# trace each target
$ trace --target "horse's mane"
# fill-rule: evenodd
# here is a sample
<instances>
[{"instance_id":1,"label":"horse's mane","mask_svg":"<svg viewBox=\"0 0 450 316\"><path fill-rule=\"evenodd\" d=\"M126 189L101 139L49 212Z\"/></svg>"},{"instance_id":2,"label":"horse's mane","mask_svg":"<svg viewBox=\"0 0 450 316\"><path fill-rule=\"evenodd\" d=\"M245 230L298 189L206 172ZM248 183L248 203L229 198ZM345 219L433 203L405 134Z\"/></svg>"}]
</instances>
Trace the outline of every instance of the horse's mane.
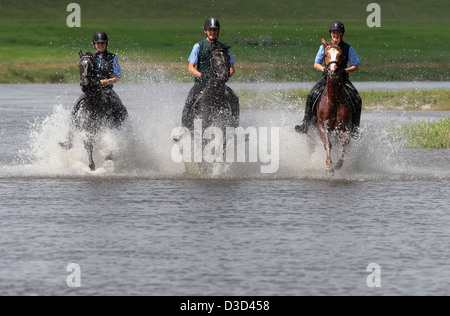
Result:
<instances>
[{"instance_id":1,"label":"horse's mane","mask_svg":"<svg viewBox=\"0 0 450 316\"><path fill-rule=\"evenodd\" d=\"M78 50L78 53L81 59L86 58L88 58L97 59L99 54L98 52L88 52L84 53L80 50Z\"/></svg>"},{"instance_id":2,"label":"horse's mane","mask_svg":"<svg viewBox=\"0 0 450 316\"><path fill-rule=\"evenodd\" d=\"M339 47L337 42L332 40L333 41L329 41L325 43L327 44L326 47Z\"/></svg>"},{"instance_id":3,"label":"horse's mane","mask_svg":"<svg viewBox=\"0 0 450 316\"><path fill-rule=\"evenodd\" d=\"M211 44L211 45L208 49L208 51L210 54L216 51L224 51L228 52L228 50L232 47L224 44L214 45L216 44Z\"/></svg>"}]
</instances>

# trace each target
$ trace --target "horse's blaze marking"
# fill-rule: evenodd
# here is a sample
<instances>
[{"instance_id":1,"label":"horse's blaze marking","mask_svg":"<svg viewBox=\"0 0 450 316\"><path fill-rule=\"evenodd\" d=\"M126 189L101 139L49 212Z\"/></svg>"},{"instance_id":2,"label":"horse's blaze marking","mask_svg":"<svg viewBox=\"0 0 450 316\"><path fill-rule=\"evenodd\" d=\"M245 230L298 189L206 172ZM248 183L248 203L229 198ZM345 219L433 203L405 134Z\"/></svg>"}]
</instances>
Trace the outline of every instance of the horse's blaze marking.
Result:
<instances>
[{"instance_id":1,"label":"horse's blaze marking","mask_svg":"<svg viewBox=\"0 0 450 316\"><path fill-rule=\"evenodd\" d=\"M329 50L330 58L330 62L337 62L337 59L339 52L336 48L330 48ZM331 66L331 70L335 69L336 68L336 64L332 64Z\"/></svg>"}]
</instances>

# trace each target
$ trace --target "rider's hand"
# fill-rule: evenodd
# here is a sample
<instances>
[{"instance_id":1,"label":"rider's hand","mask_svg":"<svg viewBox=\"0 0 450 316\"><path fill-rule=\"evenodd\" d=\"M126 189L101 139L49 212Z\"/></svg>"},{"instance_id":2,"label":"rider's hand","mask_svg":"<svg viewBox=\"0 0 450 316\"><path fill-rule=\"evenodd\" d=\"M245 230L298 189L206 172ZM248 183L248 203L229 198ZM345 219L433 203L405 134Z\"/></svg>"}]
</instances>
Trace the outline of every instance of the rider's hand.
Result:
<instances>
[{"instance_id":1,"label":"rider's hand","mask_svg":"<svg viewBox=\"0 0 450 316\"><path fill-rule=\"evenodd\" d=\"M104 80L100 80L101 85L106 85L107 84L107 80L106 79Z\"/></svg>"},{"instance_id":2,"label":"rider's hand","mask_svg":"<svg viewBox=\"0 0 450 316\"><path fill-rule=\"evenodd\" d=\"M201 79L204 81L208 81L210 78L209 74L205 73L202 73L201 75Z\"/></svg>"}]
</instances>

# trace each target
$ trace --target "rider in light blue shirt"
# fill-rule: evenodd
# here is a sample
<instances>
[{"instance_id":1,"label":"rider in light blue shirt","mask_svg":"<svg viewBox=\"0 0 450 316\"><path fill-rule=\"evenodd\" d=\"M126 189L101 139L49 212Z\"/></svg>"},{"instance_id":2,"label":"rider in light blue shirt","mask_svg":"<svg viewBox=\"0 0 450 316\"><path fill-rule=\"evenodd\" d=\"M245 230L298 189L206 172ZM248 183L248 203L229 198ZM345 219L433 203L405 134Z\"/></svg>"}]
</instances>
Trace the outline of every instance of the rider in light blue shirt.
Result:
<instances>
[{"instance_id":1,"label":"rider in light blue shirt","mask_svg":"<svg viewBox=\"0 0 450 316\"><path fill-rule=\"evenodd\" d=\"M198 64L199 59L198 59L200 52L200 44L198 43L196 44L195 44L188 60L189 62L195 65L199 65ZM235 65L235 61L233 56L230 50L228 48L228 54L230 57L230 65L233 66Z\"/></svg>"},{"instance_id":2,"label":"rider in light blue shirt","mask_svg":"<svg viewBox=\"0 0 450 316\"><path fill-rule=\"evenodd\" d=\"M353 47L350 47L349 50L349 57L348 55L349 62L351 66L358 66L362 63L361 62L356 52ZM325 50L323 45L321 45L315 59L315 64L323 64L325 56L324 55Z\"/></svg>"},{"instance_id":3,"label":"rider in light blue shirt","mask_svg":"<svg viewBox=\"0 0 450 316\"><path fill-rule=\"evenodd\" d=\"M344 67L346 73L344 79L345 89L351 99L354 110L353 117L353 127L352 136L357 137L360 123L362 105L362 101L360 96L354 85L350 82L348 74L359 70L359 66L361 62L356 52L353 47L343 41L343 37L345 33L345 27L342 22L336 21L331 23L329 30L332 39L337 42L342 51L344 58L342 67ZM321 45L315 59L314 68L324 73L321 79L313 88L307 97L304 120L302 124L295 127L295 129L298 133L305 134L308 132L310 126L316 124L315 120L316 114L316 105L319 98L325 89L327 82L326 68L323 64L325 59L324 52L325 50L323 45Z\"/></svg>"},{"instance_id":4,"label":"rider in light blue shirt","mask_svg":"<svg viewBox=\"0 0 450 316\"><path fill-rule=\"evenodd\" d=\"M113 67L112 72L115 78L116 77L121 77L122 75L122 71L120 65L119 66L119 61L117 56L114 56L113 63ZM98 62L98 66L99 70L101 68L102 60L103 57L99 56L98 55L99 64Z\"/></svg>"},{"instance_id":5,"label":"rider in light blue shirt","mask_svg":"<svg viewBox=\"0 0 450 316\"><path fill-rule=\"evenodd\" d=\"M182 126L192 130L194 126L193 113L193 107L195 103L202 91L206 86L209 81L210 69L211 65L210 61L211 57L209 49L213 45L217 47L227 47L218 41L220 30L220 22L214 18L210 18L205 21L204 28L204 34L207 36L204 40L194 45L189 58L189 66L188 70L194 77L194 85L188 95L182 115ZM238 98L231 89L227 85L225 93L233 101L229 104L239 104ZM228 54L230 57L230 77L234 75L235 71L235 61L229 49L228 50ZM239 108L231 108L234 117L239 117Z\"/></svg>"}]
</instances>

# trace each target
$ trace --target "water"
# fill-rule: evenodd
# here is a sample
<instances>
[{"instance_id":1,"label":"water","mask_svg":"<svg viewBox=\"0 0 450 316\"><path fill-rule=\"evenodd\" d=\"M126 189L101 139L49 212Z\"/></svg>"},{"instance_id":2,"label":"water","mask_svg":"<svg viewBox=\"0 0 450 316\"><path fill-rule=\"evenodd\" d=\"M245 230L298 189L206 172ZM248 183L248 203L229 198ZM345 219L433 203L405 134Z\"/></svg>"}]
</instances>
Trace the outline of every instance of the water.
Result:
<instances>
[{"instance_id":1,"label":"water","mask_svg":"<svg viewBox=\"0 0 450 316\"><path fill-rule=\"evenodd\" d=\"M172 162L170 132L179 124L182 105L191 85L177 84L139 85L121 84L116 90L130 111L131 123L126 132L104 135L103 147L120 149L114 166L103 165L101 152L97 152L99 170L93 173L88 170L81 142L70 152L64 152L56 144L65 137L70 107L80 94L77 85L0 85L0 239L0 295L338 295L450 295L450 251L447 245L450 233L450 194L449 150L406 150L397 144L385 140L386 127L393 119L405 123L420 120L433 120L450 116L445 112L363 112L365 134L363 140L354 142L343 170L331 178L324 175L324 155L320 150L310 159L304 138L292 132L292 127L303 117L302 113L282 109L270 110L245 110L242 115L243 126L280 127L280 165L276 174L260 174L261 163L237 163L225 174L218 176L186 176L183 165ZM78 263L81 270L81 288L70 288L67 284L69 263ZM381 266L381 288L369 288L367 267L372 262ZM266 85L249 88L280 89L284 85Z\"/></svg>"}]
</instances>

